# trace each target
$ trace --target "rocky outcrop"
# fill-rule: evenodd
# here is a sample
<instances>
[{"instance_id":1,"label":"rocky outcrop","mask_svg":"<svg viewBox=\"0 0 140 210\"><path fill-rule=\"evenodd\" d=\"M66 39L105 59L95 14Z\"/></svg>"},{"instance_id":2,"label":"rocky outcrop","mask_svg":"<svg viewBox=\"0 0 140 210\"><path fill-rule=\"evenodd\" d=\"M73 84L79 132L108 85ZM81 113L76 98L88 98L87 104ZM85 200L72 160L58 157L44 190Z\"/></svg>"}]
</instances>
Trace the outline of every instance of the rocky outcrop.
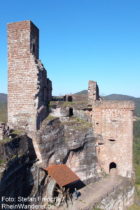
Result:
<instances>
[{"instance_id":1,"label":"rocky outcrop","mask_svg":"<svg viewBox=\"0 0 140 210\"><path fill-rule=\"evenodd\" d=\"M30 195L34 186L33 181L33 176L31 172L32 165L36 162L36 157L34 149L32 145L32 140L28 137L25 135L21 136L19 136L11 140L4 140L0 145L0 158L1 156L0 165L0 194L1 202L3 199L5 195L6 198L10 197L15 198L15 200L12 204L17 203L16 197L17 198L20 196L26 197ZM6 201L3 202L6 203Z\"/></svg>"},{"instance_id":2,"label":"rocky outcrop","mask_svg":"<svg viewBox=\"0 0 140 210\"><path fill-rule=\"evenodd\" d=\"M133 184L131 183L133 182L127 181L128 182L124 181L120 186L116 186L112 192L108 194L103 198L99 204L97 204L97 207L103 210L125 210L132 205L133 205L134 201L134 195L135 189Z\"/></svg>"},{"instance_id":3,"label":"rocky outcrop","mask_svg":"<svg viewBox=\"0 0 140 210\"><path fill-rule=\"evenodd\" d=\"M43 161L45 163L46 167L51 164L62 163L67 164L81 179L81 180L87 183L91 180L95 180L99 179L100 173L100 169L97 162L95 147L95 140L91 125L91 124L83 120L73 117L68 117L64 119L56 118L49 116L44 123L41 129L38 133L38 142Z\"/></svg>"},{"instance_id":4,"label":"rocky outcrop","mask_svg":"<svg viewBox=\"0 0 140 210\"><path fill-rule=\"evenodd\" d=\"M74 204L70 204L68 210L72 210L71 209L75 210L79 209L84 210L91 210L95 209L106 210L125 210L134 203L134 187L133 182L131 179L122 177L120 176L107 176L98 182L92 183L91 183L85 187L80 190L81 195L78 199L72 203Z\"/></svg>"},{"instance_id":5,"label":"rocky outcrop","mask_svg":"<svg viewBox=\"0 0 140 210\"><path fill-rule=\"evenodd\" d=\"M40 195L40 193L45 193L46 175L42 168L44 168L51 164L55 164L64 163L68 165L80 178L83 182L87 184L92 180L95 181L99 179L101 175L101 172L97 162L96 154L95 149L95 140L91 125L89 122L79 119L75 117L65 117L59 118L51 116L48 116L44 122L41 128L38 132L36 138L32 140L26 135L19 136L19 134L11 140L9 139L5 139L1 141L0 148L0 155L1 159L0 164L0 175L1 179L0 184L0 197L11 197L18 198L19 196L26 197L35 197ZM42 160L42 164L37 160L36 153L33 142L35 141L38 145ZM15 202L17 204L17 198Z\"/></svg>"}]
</instances>

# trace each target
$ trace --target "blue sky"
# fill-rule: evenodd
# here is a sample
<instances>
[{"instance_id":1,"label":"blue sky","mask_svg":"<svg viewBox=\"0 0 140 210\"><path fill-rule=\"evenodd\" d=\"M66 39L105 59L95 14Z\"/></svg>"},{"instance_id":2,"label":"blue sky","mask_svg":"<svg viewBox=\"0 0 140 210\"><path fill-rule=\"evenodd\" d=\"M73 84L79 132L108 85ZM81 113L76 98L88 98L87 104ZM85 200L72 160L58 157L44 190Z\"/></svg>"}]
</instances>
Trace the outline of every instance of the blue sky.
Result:
<instances>
[{"instance_id":1,"label":"blue sky","mask_svg":"<svg viewBox=\"0 0 140 210\"><path fill-rule=\"evenodd\" d=\"M88 80L94 80L98 82L100 89L100 93L105 95L113 93L126 94L138 97L140 97L140 13L140 0L1 0L0 13L0 92L7 92L7 43L6 24L12 22L27 20L32 20L36 26L40 29L40 58L47 70L49 78L53 81L53 95L61 95L67 93L74 93L87 88Z\"/></svg>"}]
</instances>

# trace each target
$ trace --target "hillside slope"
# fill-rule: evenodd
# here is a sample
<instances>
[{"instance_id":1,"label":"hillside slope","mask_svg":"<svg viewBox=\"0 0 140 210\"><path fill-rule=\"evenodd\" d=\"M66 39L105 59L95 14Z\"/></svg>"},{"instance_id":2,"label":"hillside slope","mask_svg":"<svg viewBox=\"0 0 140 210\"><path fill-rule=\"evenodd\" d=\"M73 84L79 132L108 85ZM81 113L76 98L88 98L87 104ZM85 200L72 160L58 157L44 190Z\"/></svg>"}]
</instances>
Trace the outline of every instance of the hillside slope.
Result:
<instances>
[{"instance_id":1,"label":"hillside slope","mask_svg":"<svg viewBox=\"0 0 140 210\"><path fill-rule=\"evenodd\" d=\"M0 103L7 103L7 94L1 93L0 94Z\"/></svg>"},{"instance_id":2,"label":"hillside slope","mask_svg":"<svg viewBox=\"0 0 140 210\"><path fill-rule=\"evenodd\" d=\"M0 122L6 122L7 120L7 94L0 93Z\"/></svg>"}]
</instances>

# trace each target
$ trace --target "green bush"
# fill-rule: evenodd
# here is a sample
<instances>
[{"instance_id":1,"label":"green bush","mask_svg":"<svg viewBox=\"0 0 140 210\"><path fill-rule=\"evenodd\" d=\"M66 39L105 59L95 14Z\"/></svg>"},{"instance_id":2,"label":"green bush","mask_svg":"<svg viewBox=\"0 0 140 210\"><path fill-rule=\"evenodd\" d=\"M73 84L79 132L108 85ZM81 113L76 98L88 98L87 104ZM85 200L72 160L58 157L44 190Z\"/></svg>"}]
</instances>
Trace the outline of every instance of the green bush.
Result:
<instances>
[{"instance_id":1,"label":"green bush","mask_svg":"<svg viewBox=\"0 0 140 210\"><path fill-rule=\"evenodd\" d=\"M134 123L134 139L133 150L133 154L135 173L136 178L135 180L136 196L136 200L140 201L140 120L136 121ZM129 210L134 210L134 209L136 210L140 208L140 207L137 207L137 205L133 205L130 209L129 207Z\"/></svg>"}]
</instances>

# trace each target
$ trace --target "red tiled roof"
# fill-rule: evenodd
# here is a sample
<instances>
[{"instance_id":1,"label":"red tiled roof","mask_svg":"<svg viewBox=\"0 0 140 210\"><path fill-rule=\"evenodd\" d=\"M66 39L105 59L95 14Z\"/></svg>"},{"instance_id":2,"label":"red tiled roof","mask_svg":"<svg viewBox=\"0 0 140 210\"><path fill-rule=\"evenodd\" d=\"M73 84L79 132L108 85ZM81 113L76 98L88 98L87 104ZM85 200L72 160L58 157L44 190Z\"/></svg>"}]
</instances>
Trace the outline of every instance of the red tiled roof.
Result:
<instances>
[{"instance_id":1,"label":"red tiled roof","mask_svg":"<svg viewBox=\"0 0 140 210\"><path fill-rule=\"evenodd\" d=\"M67 185L68 184L72 183L81 179L66 165L64 164L60 164L58 165L53 165L47 166L49 167L44 170L48 171L48 174L56 181L58 185L62 187Z\"/></svg>"}]
</instances>

